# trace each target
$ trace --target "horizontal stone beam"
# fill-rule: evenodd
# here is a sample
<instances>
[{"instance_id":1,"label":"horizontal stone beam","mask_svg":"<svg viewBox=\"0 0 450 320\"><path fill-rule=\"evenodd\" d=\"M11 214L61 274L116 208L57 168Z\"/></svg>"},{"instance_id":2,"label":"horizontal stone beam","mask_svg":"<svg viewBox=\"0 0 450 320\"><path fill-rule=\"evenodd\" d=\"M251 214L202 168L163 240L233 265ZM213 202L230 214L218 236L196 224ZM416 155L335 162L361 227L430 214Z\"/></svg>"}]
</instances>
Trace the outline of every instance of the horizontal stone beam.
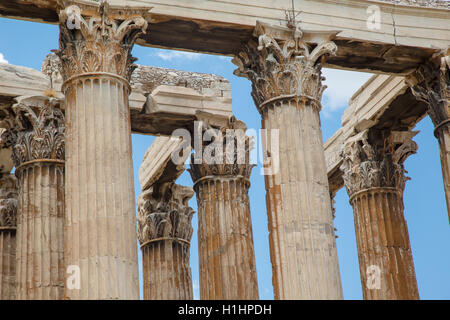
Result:
<instances>
[{"instance_id":1,"label":"horizontal stone beam","mask_svg":"<svg viewBox=\"0 0 450 320\"><path fill-rule=\"evenodd\" d=\"M347 139L365 130L370 129L411 130L427 113L425 105L414 97L403 77L384 75L374 75L354 94L350 100L348 109L347 107L342 118L342 127L331 137L324 144L326 164L330 188L330 192L334 193L343 187L342 173L340 169L342 162L341 151L344 144Z\"/></svg>"},{"instance_id":2,"label":"horizontal stone beam","mask_svg":"<svg viewBox=\"0 0 450 320\"><path fill-rule=\"evenodd\" d=\"M190 128L196 117L196 113L200 111L230 117L232 113L231 87L228 81L222 77L216 75L197 73L139 65L132 75L131 83L132 89L129 100L132 132L136 133L154 135L170 135L176 128ZM60 91L61 83L61 78L55 70L47 70L43 67L45 74L34 69L6 64L0 64L0 104L11 104L15 97L25 95L46 95L50 94L58 98L64 98Z\"/></svg>"},{"instance_id":3,"label":"horizontal stone beam","mask_svg":"<svg viewBox=\"0 0 450 320\"><path fill-rule=\"evenodd\" d=\"M286 25L290 15L295 17L295 21L299 27L305 30L338 31L335 41L339 48L336 56L327 60L327 67L390 73L407 74L436 52L450 46L450 31L448 23L448 2L440 1L395 1L359 0L296 0L293 7L291 0L200 0L193 1L176 0L108 0L112 6L152 6L149 31L138 40L139 45L230 55L234 54L245 40L250 38L257 21L278 25ZM52 23L57 23L58 19L56 12L57 0L3 0L0 4L0 15L7 17ZM367 22L373 11L367 11L370 5L376 5L380 13L380 25L373 28L367 27ZM92 4L92 1L78 0L79 4Z\"/></svg>"},{"instance_id":4,"label":"horizontal stone beam","mask_svg":"<svg viewBox=\"0 0 450 320\"><path fill-rule=\"evenodd\" d=\"M162 184L166 182L173 182L182 174L185 169L184 163L190 154L191 147L188 145L183 158L180 158L180 162L175 163L172 159L172 154L183 146L183 141L176 137L161 136L156 138L146 152L139 170L139 178L141 189L144 190L148 189L155 184Z\"/></svg>"}]
</instances>

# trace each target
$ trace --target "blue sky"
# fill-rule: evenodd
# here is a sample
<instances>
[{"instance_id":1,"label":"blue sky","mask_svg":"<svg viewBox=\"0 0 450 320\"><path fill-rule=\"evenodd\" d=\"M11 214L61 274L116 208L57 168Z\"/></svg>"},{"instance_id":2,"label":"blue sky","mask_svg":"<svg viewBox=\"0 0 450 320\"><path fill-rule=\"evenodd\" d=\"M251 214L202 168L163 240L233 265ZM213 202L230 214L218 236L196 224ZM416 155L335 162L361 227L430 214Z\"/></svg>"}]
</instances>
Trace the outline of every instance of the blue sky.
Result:
<instances>
[{"instance_id":1,"label":"blue sky","mask_svg":"<svg viewBox=\"0 0 450 320\"><path fill-rule=\"evenodd\" d=\"M421 299L450 299L450 231L443 187L438 144L433 135L433 125L427 116L415 128L421 132L413 139L419 144L418 153L409 157L404 164L412 180L408 181L404 195L405 213L409 231L420 295ZM236 77L232 73L235 68L228 57L179 52L135 46L133 53L141 64L191 71L217 74L225 77L232 83L233 111L236 117L244 121L248 127L257 130L261 128L260 117L250 96L250 81ZM0 61L33 68L40 70L41 63L50 50L58 48L58 26L0 18ZM360 280L352 209L348 202L348 196L343 188L338 193L335 199L338 255L345 299L362 299L362 294ZM264 179L259 173L259 168L254 168L251 180L250 197L260 299L273 299L265 197ZM325 74L329 88L325 91L321 116L323 135L325 141L340 127L342 114L352 93L368 79L369 74L325 69ZM132 135L136 198L140 193L140 187L136 177L146 149L150 146L154 138L148 136ZM191 263L194 286L194 294L198 299L198 262L196 228L198 218L194 215L193 223L194 231L191 247ZM188 174L184 173L176 183L192 186L192 182ZM190 201L190 205L197 210L195 198Z\"/></svg>"}]
</instances>

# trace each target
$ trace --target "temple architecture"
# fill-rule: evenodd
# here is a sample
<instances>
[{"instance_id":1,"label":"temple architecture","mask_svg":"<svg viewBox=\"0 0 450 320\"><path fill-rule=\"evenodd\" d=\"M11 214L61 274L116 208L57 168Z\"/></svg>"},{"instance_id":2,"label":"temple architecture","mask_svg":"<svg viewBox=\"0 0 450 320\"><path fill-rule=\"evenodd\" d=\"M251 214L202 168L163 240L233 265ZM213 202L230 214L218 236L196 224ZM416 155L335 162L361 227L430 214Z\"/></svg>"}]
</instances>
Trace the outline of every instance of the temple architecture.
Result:
<instances>
[{"instance_id":1,"label":"temple architecture","mask_svg":"<svg viewBox=\"0 0 450 320\"><path fill-rule=\"evenodd\" d=\"M4 0L0 5L0 16L59 25L59 47L44 59L41 71L0 63L0 299L40 300L85 299L139 299L139 249L142 254L143 299L149 300L164 299L194 299L190 255L193 231L192 218L197 215L200 299L259 299L249 192L254 144L245 124L233 115L230 81L218 76L134 64L133 45L137 45L233 56L236 76L247 78L252 86L251 94L265 133L262 143L272 278L275 299L343 299L334 225L333 197L341 187L347 191L353 211L361 279L364 299L420 299L403 203L407 174L403 163L417 151L415 124L429 114L440 151L443 181L450 217L450 9L448 1L373 0L335 1L303 0L225 0L221 1L83 0ZM375 73L351 98L340 129L323 144L320 117L322 95L325 89L322 67ZM140 192L136 208L132 158L131 133L158 136L147 151L139 171ZM176 184L177 178L187 169L192 179L192 187ZM197 199L197 213L188 204L190 198ZM368 18L368 8L375 10L374 22Z\"/></svg>"}]
</instances>

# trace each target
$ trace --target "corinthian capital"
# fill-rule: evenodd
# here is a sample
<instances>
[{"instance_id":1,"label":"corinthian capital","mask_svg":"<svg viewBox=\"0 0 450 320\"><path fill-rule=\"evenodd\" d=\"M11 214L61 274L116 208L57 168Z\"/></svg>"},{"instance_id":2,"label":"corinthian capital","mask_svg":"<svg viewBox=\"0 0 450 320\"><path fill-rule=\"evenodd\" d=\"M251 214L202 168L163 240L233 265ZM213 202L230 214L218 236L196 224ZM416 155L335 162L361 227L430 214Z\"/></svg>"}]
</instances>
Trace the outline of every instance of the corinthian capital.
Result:
<instances>
[{"instance_id":1,"label":"corinthian capital","mask_svg":"<svg viewBox=\"0 0 450 320\"><path fill-rule=\"evenodd\" d=\"M254 165L250 164L250 153L253 148L253 141L250 137L246 135L246 125L241 121L231 117L226 123L216 127L214 124L208 123L207 119L200 121L202 127L196 128L200 133L199 145L194 146L196 151L191 157L191 163L189 171L195 184L202 179L216 177L242 177L248 180L250 177L251 171Z\"/></svg>"},{"instance_id":2,"label":"corinthian capital","mask_svg":"<svg viewBox=\"0 0 450 320\"><path fill-rule=\"evenodd\" d=\"M11 174L5 174L0 177L0 229L15 229L17 225L17 180L15 176Z\"/></svg>"},{"instance_id":3,"label":"corinthian capital","mask_svg":"<svg viewBox=\"0 0 450 320\"><path fill-rule=\"evenodd\" d=\"M383 134L379 134L369 137L369 131L365 131L347 140L342 151L343 163L341 167L344 183L349 197L360 191L373 188L394 188L403 192L406 181L410 179L405 176L404 162L409 155L416 153L418 146L412 139L419 131L392 131L388 137L383 137Z\"/></svg>"},{"instance_id":4,"label":"corinthian capital","mask_svg":"<svg viewBox=\"0 0 450 320\"><path fill-rule=\"evenodd\" d=\"M440 127L450 122L450 56L448 51L446 55L438 56L426 63L420 66L417 71L407 78L413 93L417 99L427 104L428 108L428 112L436 128L435 135Z\"/></svg>"},{"instance_id":5,"label":"corinthian capital","mask_svg":"<svg viewBox=\"0 0 450 320\"><path fill-rule=\"evenodd\" d=\"M107 2L103 0L100 5L68 5L59 10L60 30L59 48L56 52L61 59L62 65L62 75L65 81L71 77L88 73L104 72L120 76L129 80L134 69L133 63L136 59L131 56L132 47L138 35L145 32L148 24L145 18L150 8L137 7L133 8L111 8Z\"/></svg>"},{"instance_id":6,"label":"corinthian capital","mask_svg":"<svg viewBox=\"0 0 450 320\"><path fill-rule=\"evenodd\" d=\"M235 74L249 79L252 83L252 96L260 112L265 104L281 99L290 99L295 98L309 101L320 110L322 94L326 86L322 85L323 77L321 71L321 63L326 56L336 54L337 46L330 40L334 33L320 32L310 32L293 29L271 26L257 22L252 39L243 46L241 51L236 54L233 61L238 67Z\"/></svg>"},{"instance_id":7,"label":"corinthian capital","mask_svg":"<svg viewBox=\"0 0 450 320\"><path fill-rule=\"evenodd\" d=\"M194 211L188 204L189 199L194 195L192 188L181 186L168 181L167 183L153 185L150 189L144 190L142 194L138 197L138 236L141 246L161 240L174 240L189 244L191 239L193 230L191 224L191 222Z\"/></svg>"},{"instance_id":8,"label":"corinthian capital","mask_svg":"<svg viewBox=\"0 0 450 320\"><path fill-rule=\"evenodd\" d=\"M5 115L0 125L6 129L2 134L2 140L6 146L12 146L12 156L15 166L18 167L27 162L37 160L53 160L64 161L65 155L65 130L64 115L59 106L59 100L42 96L28 96L17 98L16 104L9 108L4 108L1 112Z\"/></svg>"}]
</instances>

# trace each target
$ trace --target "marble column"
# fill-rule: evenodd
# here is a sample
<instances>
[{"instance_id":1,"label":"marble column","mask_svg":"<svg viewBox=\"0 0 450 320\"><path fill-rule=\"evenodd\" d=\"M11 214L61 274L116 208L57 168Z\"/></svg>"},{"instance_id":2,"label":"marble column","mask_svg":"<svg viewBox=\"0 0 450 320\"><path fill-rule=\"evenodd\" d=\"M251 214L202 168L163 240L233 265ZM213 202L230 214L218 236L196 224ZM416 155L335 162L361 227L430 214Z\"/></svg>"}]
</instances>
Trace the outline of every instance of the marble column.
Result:
<instances>
[{"instance_id":1,"label":"marble column","mask_svg":"<svg viewBox=\"0 0 450 320\"><path fill-rule=\"evenodd\" d=\"M301 31L257 23L253 38L236 55L234 62L240 67L235 71L236 75L247 77L252 83L252 96L262 119L262 129L268 134L263 134L264 161L266 166L265 178L271 259L273 272L274 299L343 299L338 262L331 206L320 122L321 97L326 86L322 86L321 62L326 56L334 54L337 49L336 45L330 40L331 34L324 32L305 33ZM310 44L306 39L315 39Z\"/></svg>"},{"instance_id":2,"label":"marble column","mask_svg":"<svg viewBox=\"0 0 450 320\"><path fill-rule=\"evenodd\" d=\"M396 300L419 299L418 290L407 225L404 216L403 193L406 180L403 163L408 156L416 152L417 144L410 139L418 132L401 131L397 132L391 132L388 138L379 135L370 137L366 131L351 139L346 143L343 155L343 164L341 168L345 185L354 211L354 218L361 278L364 300Z\"/></svg>"},{"instance_id":3,"label":"marble column","mask_svg":"<svg viewBox=\"0 0 450 320\"><path fill-rule=\"evenodd\" d=\"M15 300L16 294L16 240L17 218L17 179L13 174L3 173L0 179L0 300Z\"/></svg>"},{"instance_id":4,"label":"marble column","mask_svg":"<svg viewBox=\"0 0 450 320\"><path fill-rule=\"evenodd\" d=\"M17 286L16 297L20 300L58 300L63 298L64 288L64 213L65 204L64 191L64 168L65 148L64 133L65 129L63 112L59 108L59 101L42 96L19 97L10 111L11 117L5 121L8 130L2 134L9 136L5 139L11 143L16 176L18 181L18 191L17 208L18 214L16 242L16 278Z\"/></svg>"},{"instance_id":5,"label":"marble column","mask_svg":"<svg viewBox=\"0 0 450 320\"><path fill-rule=\"evenodd\" d=\"M206 128L204 139L214 142L209 143L204 140L200 151L197 146L191 161L190 173L193 181L198 203L198 230L200 282L200 299L205 300L231 300L246 299L253 300L258 299L258 289L249 199L248 194L250 184L249 179L253 165L250 164L249 153L251 146L251 141L245 134L245 125L241 122L232 118L228 124L220 129L212 127ZM236 132L236 139L229 135L226 139L226 133Z\"/></svg>"},{"instance_id":6,"label":"marble column","mask_svg":"<svg viewBox=\"0 0 450 320\"><path fill-rule=\"evenodd\" d=\"M188 206L188 201L194 194L192 188L180 186L170 181L161 185L155 185L141 194L138 199L138 238L141 245L143 266L143 284L144 300L193 300L192 278L190 264L190 243L193 230L191 224L192 217L194 213L193 209Z\"/></svg>"},{"instance_id":7,"label":"marble column","mask_svg":"<svg viewBox=\"0 0 450 320\"><path fill-rule=\"evenodd\" d=\"M134 183L132 161L130 118L128 100L130 89L129 82L135 59L130 55L135 39L147 28L147 22L143 17L149 9L110 8L104 0L100 5L69 6L59 12L60 24L60 46L56 53L61 58L63 80L62 91L65 95L66 129L66 231L65 250L66 264L80 269L80 287L66 288L66 299L139 299Z\"/></svg>"},{"instance_id":8,"label":"marble column","mask_svg":"<svg viewBox=\"0 0 450 320\"><path fill-rule=\"evenodd\" d=\"M442 173L448 213L450 220L450 68L450 55L442 56L421 66L416 72L411 75L408 79L411 85L413 93L417 99L426 103L428 109L428 113L435 127L434 134L438 140L439 144Z\"/></svg>"}]
</instances>

